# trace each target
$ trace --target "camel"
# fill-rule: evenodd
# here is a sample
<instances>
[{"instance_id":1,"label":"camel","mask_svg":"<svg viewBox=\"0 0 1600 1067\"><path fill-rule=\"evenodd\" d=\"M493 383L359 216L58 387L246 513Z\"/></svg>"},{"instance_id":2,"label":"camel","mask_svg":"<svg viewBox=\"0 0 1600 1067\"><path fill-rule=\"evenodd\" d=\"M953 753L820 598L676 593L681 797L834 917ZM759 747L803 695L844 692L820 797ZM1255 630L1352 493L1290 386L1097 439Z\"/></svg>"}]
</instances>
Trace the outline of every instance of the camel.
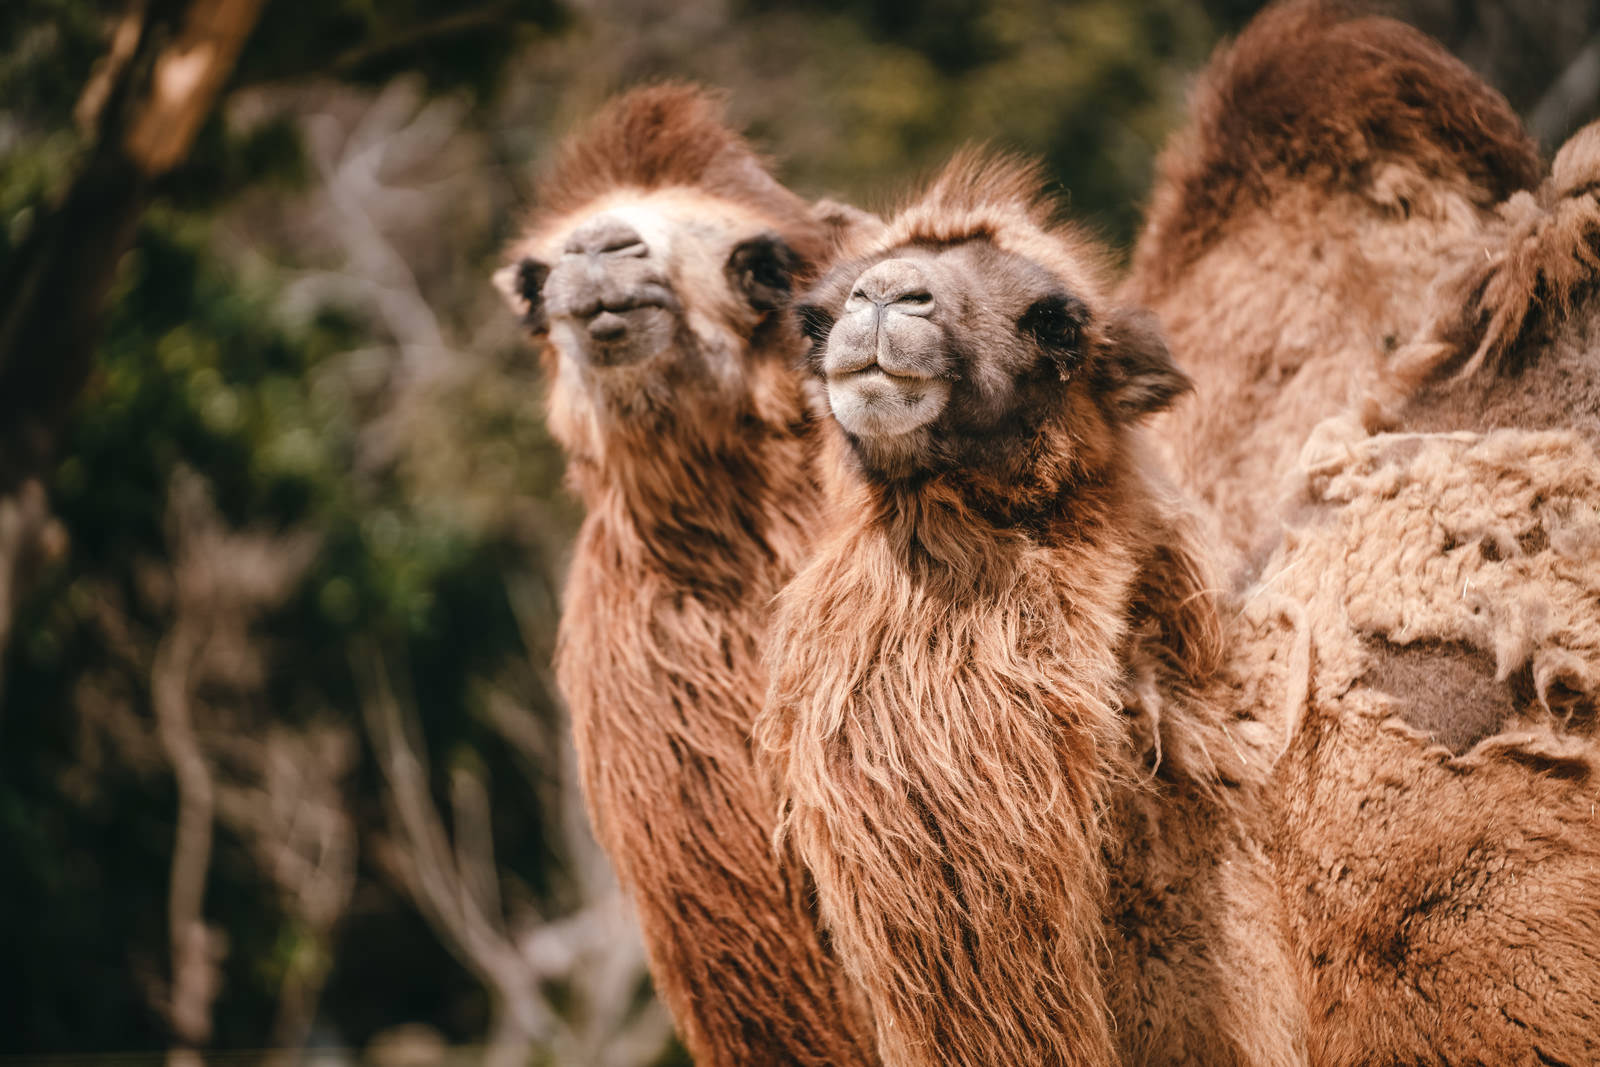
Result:
<instances>
[{"instance_id":1,"label":"camel","mask_svg":"<svg viewBox=\"0 0 1600 1067\"><path fill-rule=\"evenodd\" d=\"M1274 858L1287 901L1311 1013L1313 1062L1336 1065L1393 1062L1549 1064L1600 1060L1600 833L1593 814L1600 760L1594 729L1600 690L1600 356L1591 342L1596 274L1595 129L1568 144L1540 189L1509 198L1477 257L1441 277L1430 294L1423 331L1401 348L1363 405L1318 425L1300 454L1295 519L1264 569L1238 635L1255 684L1272 683L1298 723L1276 775Z\"/></svg>"},{"instance_id":2,"label":"camel","mask_svg":"<svg viewBox=\"0 0 1600 1067\"><path fill-rule=\"evenodd\" d=\"M1272 6L1214 56L1192 92L1189 121L1162 150L1146 220L1121 297L1155 312L1175 354L1196 380L1195 396L1152 423L1164 456L1180 484L1207 504L1247 581L1279 538L1284 486L1310 428L1354 404L1380 381L1396 351L1423 325L1431 282L1458 262L1480 259L1499 202L1538 183L1541 168L1535 147L1506 101L1423 33L1388 18L1348 16L1337 4L1298 0Z\"/></svg>"},{"instance_id":3,"label":"camel","mask_svg":"<svg viewBox=\"0 0 1600 1067\"><path fill-rule=\"evenodd\" d=\"M570 709L585 794L596 833L636 906L655 982L697 1064L867 1065L874 1062L871 1030L817 925L802 868L771 850L777 803L756 769L748 736L767 684L762 658L771 600L805 555L817 501L801 387L791 364L805 347L789 319L778 313L795 281L827 254L834 232L864 219L826 205L814 208L778 184L744 140L725 125L718 99L693 87L665 85L623 94L568 139L538 191L538 206L495 280L541 348L550 385L549 426L569 456L569 481L587 509L568 574L556 656L558 684Z\"/></svg>"},{"instance_id":4,"label":"camel","mask_svg":"<svg viewBox=\"0 0 1600 1067\"><path fill-rule=\"evenodd\" d=\"M1282 724L1227 711L1218 607L1187 510L1152 467L1138 424L1189 388L1147 316L1112 301L1103 251L1054 216L1036 167L977 153L956 159L926 191L797 298L796 315L813 342L808 360L834 435L824 445L837 472L816 552L779 596L770 641L772 686L755 734L782 794L781 837L811 868L822 918L873 1014L884 1064L1303 1064L1305 1022L1264 851L1260 796Z\"/></svg>"},{"instance_id":5,"label":"camel","mask_svg":"<svg viewBox=\"0 0 1600 1067\"><path fill-rule=\"evenodd\" d=\"M1600 1061L1600 839L1593 813L1600 622L1596 357L1586 334L1596 261L1596 134L1586 130L1563 151L1543 185L1536 155L1503 101L1425 37L1388 19L1352 18L1320 4L1289 4L1267 11L1202 76L1191 125L1167 152L1126 295L1149 301L1200 384L1196 404L1174 409L1161 431L1183 482L1217 509L1223 543L1243 553L1241 609L1227 637L1241 706L1282 708L1287 740L1270 789L1271 854L1309 1015L1312 1063L1583 1063Z\"/></svg>"}]
</instances>

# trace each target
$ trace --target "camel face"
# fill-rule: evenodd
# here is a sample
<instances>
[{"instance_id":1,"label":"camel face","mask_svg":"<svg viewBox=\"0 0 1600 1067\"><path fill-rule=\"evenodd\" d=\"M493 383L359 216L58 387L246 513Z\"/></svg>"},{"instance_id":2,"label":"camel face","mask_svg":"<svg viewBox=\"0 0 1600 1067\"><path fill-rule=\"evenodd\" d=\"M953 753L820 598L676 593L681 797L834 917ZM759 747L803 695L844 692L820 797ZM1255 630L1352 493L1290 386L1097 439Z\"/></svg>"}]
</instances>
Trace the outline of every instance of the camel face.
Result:
<instances>
[{"instance_id":1,"label":"camel face","mask_svg":"<svg viewBox=\"0 0 1600 1067\"><path fill-rule=\"evenodd\" d=\"M935 420L950 398L950 361L943 327L934 317L937 306L930 287L930 273L914 258L898 258L878 263L859 277L846 300L822 358L830 408L843 427L860 437L896 437L913 431Z\"/></svg>"},{"instance_id":2,"label":"camel face","mask_svg":"<svg viewBox=\"0 0 1600 1067\"><path fill-rule=\"evenodd\" d=\"M605 196L526 242L516 260L495 278L532 335L545 341L553 375L552 412L557 421L571 417L600 426L644 425L683 410L684 403L730 402L750 394L751 334L765 314L787 301L791 276L801 265L800 257L771 228L771 222L743 206L687 188Z\"/></svg>"},{"instance_id":3,"label":"camel face","mask_svg":"<svg viewBox=\"0 0 1600 1067\"><path fill-rule=\"evenodd\" d=\"M1050 269L979 236L953 244L913 244L891 249L870 260L840 267L816 285L800 306L800 318L814 342L811 366L823 382L828 406L868 470L891 478L1014 457L1035 434L1046 411L1060 404L1086 354L1087 305Z\"/></svg>"},{"instance_id":4,"label":"camel face","mask_svg":"<svg viewBox=\"0 0 1600 1067\"><path fill-rule=\"evenodd\" d=\"M584 222L569 234L554 263L547 270L541 293L553 343L563 356L594 371L640 363L670 350L682 309L659 251L653 251L639 230L618 213L603 213Z\"/></svg>"}]
</instances>

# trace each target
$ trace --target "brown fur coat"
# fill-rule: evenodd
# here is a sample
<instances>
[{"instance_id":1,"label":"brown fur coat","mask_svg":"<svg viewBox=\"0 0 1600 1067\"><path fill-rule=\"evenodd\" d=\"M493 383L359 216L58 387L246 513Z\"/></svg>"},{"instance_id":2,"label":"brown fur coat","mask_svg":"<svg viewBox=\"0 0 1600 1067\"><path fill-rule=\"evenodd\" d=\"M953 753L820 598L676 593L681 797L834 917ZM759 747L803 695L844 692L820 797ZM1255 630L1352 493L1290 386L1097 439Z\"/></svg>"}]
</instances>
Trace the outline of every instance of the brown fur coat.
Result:
<instances>
[{"instance_id":1,"label":"brown fur coat","mask_svg":"<svg viewBox=\"0 0 1600 1067\"><path fill-rule=\"evenodd\" d=\"M1349 16L1336 4L1298 0L1270 7L1213 58L1192 94L1190 120L1161 153L1155 190L1123 296L1156 312L1176 356L1196 380L1196 395L1154 424L1178 483L1210 504L1224 541L1257 567L1278 537L1284 482L1310 427L1356 402L1376 384L1394 353L1423 324L1431 282L1452 263L1484 255L1479 239L1493 222L1495 204L1538 181L1535 147L1504 100L1430 38L1391 19Z\"/></svg>"},{"instance_id":2,"label":"brown fur coat","mask_svg":"<svg viewBox=\"0 0 1600 1067\"><path fill-rule=\"evenodd\" d=\"M1264 15L1205 76L1193 127L1168 154L1135 281L1159 307L1180 355L1201 377L1201 410L1177 413L1166 428L1186 480L1207 493L1236 545L1253 547L1252 578L1231 638L1241 708L1284 708L1288 744L1275 772L1272 853L1310 1016L1313 1063L1580 1064L1599 1059L1600 832L1594 821L1593 713L1600 646L1600 484L1595 481L1596 374L1584 298L1596 270L1592 148L1574 144L1536 193L1533 153L1500 100L1422 36L1380 19L1343 20L1320 6L1290 5ZM1322 82L1322 71L1343 72L1357 91ZM1246 90L1293 107L1266 111ZM1311 150L1285 154L1270 132Z\"/></svg>"}]
</instances>

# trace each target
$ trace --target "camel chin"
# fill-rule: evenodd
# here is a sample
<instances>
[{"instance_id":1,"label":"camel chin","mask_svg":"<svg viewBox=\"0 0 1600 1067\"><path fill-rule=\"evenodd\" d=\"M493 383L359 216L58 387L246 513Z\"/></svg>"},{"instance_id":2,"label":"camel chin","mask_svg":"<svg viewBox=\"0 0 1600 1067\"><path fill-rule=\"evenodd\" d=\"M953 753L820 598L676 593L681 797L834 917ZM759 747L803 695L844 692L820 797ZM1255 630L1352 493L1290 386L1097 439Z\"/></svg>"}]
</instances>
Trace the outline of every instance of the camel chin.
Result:
<instances>
[{"instance_id":1,"label":"camel chin","mask_svg":"<svg viewBox=\"0 0 1600 1067\"><path fill-rule=\"evenodd\" d=\"M902 377L873 367L827 380L827 392L830 408L835 419L852 437L868 440L889 439L902 437L926 426L936 420L950 398L950 383L941 380Z\"/></svg>"}]
</instances>

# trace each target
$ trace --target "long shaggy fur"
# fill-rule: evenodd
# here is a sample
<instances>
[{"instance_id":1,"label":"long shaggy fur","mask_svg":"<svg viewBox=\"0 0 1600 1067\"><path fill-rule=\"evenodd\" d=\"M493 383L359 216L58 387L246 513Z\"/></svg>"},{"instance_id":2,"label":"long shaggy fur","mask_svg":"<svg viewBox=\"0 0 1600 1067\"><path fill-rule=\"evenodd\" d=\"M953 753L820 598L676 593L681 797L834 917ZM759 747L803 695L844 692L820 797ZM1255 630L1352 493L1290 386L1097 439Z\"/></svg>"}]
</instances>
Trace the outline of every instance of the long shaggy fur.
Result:
<instances>
[{"instance_id":1,"label":"long shaggy fur","mask_svg":"<svg viewBox=\"0 0 1600 1067\"><path fill-rule=\"evenodd\" d=\"M1312 1062L1340 1067L1377 1063L1572 1064L1600 1061L1600 839L1593 808L1600 763L1594 739L1600 685L1600 462L1591 446L1571 431L1369 435L1352 424L1339 436L1324 428L1302 472L1310 514L1271 558L1235 631L1242 689L1257 703L1289 708L1289 745L1275 772L1273 853L1311 1016ZM1498 708L1495 720L1451 751L1406 722L1440 698ZM1461 724L1449 718L1438 728L1447 736Z\"/></svg>"},{"instance_id":2,"label":"long shaggy fur","mask_svg":"<svg viewBox=\"0 0 1600 1067\"><path fill-rule=\"evenodd\" d=\"M806 454L804 405L790 365L799 337L775 315L752 322L736 317L720 273L711 272L721 289L680 293L689 323L708 323L739 342L743 377L737 390L684 387L672 419L599 419L554 410L551 423L571 453L570 480L588 508L568 577L556 662L559 684L570 706L585 791L599 838L636 903L656 982L698 1064L869 1064L872 1040L815 920L803 870L771 849L777 804L754 767L748 732L767 684L762 660L769 603L804 555L816 494ZM545 191L528 246L549 246L597 198L610 206L668 185L697 197L709 218L755 211L794 248L816 250L825 237L796 198L776 185L705 94L684 87L660 87L624 96L567 145ZM584 402L572 386L554 392L554 406Z\"/></svg>"},{"instance_id":3,"label":"long shaggy fur","mask_svg":"<svg viewBox=\"0 0 1600 1067\"><path fill-rule=\"evenodd\" d=\"M852 971L876 1009L883 1055L888 1063L1109 1063L1111 1043L1099 967L1104 882L1098 825L1109 787L1107 751L1116 741L1114 646L1122 621L1100 605L1114 602L1133 577L1130 559L1099 560L1089 577L1020 538L993 538L950 500L930 502L929 513L835 535L781 598L774 646L785 653L773 687L770 746L785 757L789 832L814 872L823 914ZM904 555L912 539L930 544L929 574L907 573ZM1069 612L1061 590L1083 588ZM940 581L944 567L960 578ZM845 507L873 507L856 498Z\"/></svg>"},{"instance_id":4,"label":"long shaggy fur","mask_svg":"<svg viewBox=\"0 0 1600 1067\"><path fill-rule=\"evenodd\" d=\"M1109 415L1089 386L1077 383L1018 453L1015 479L961 467L897 483L847 471L831 500L832 528L779 599L773 631L773 685L756 733L783 793L785 834L813 872L821 912L843 961L872 1008L884 1062L899 1065L1178 1063L1293 1065L1304 1053L1289 968L1274 927L1274 904L1245 798L1266 770L1250 724L1225 723L1207 686L1218 657L1216 607L1184 526L1143 475L1133 432ZM1078 257L1081 237L1049 226L1035 182L1008 164L963 157L861 254L863 263L905 244L988 240L1046 265L1104 310L1097 256ZM1146 699L1129 691L1136 675Z\"/></svg>"},{"instance_id":5,"label":"long shaggy fur","mask_svg":"<svg viewBox=\"0 0 1600 1067\"><path fill-rule=\"evenodd\" d=\"M1417 338L1398 354L1391 369L1388 426L1417 430L1489 430L1498 428L1575 429L1600 448L1600 354L1592 340L1600 281L1600 123L1591 124L1575 134L1556 155L1549 175L1536 191L1517 193L1498 208L1496 225L1484 241L1483 254L1468 260L1438 282L1428 304L1430 319Z\"/></svg>"},{"instance_id":6,"label":"long shaggy fur","mask_svg":"<svg viewBox=\"0 0 1600 1067\"><path fill-rule=\"evenodd\" d=\"M1291 0L1271 8L1214 57L1193 92L1190 122L1166 146L1125 296L1156 311L1176 355L1197 379L1196 397L1163 416L1156 429L1179 482L1211 505L1224 539L1257 567L1276 540L1283 484L1310 427L1361 399L1382 378L1395 351L1425 322L1431 281L1457 264L1483 259L1482 237L1494 226L1494 206L1511 193L1534 186L1540 169L1534 146L1503 99L1429 38L1391 19L1350 15L1340 6L1315 0Z\"/></svg>"},{"instance_id":7,"label":"long shaggy fur","mask_svg":"<svg viewBox=\"0 0 1600 1067\"><path fill-rule=\"evenodd\" d=\"M1501 102L1435 46L1386 20L1343 21L1314 6L1287 6L1262 16L1205 77L1191 130L1168 151L1133 283L1156 303L1180 353L1198 372L1203 409L1168 421L1172 453L1217 455L1179 469L1220 508L1234 543L1257 548L1230 666L1243 708L1283 707L1288 745L1274 775L1270 849L1308 1006L1313 1063L1566 1064L1596 1062L1600 839L1594 819L1596 649L1600 647L1593 451L1600 415L1592 327L1596 272L1595 143L1580 134L1536 192L1532 153ZM1286 85L1316 85L1358 44L1372 73L1391 63L1406 78L1353 79L1375 88L1347 123L1354 96L1331 84L1307 91L1297 111L1306 130L1345 130L1312 153L1277 149L1231 192L1218 160L1251 155L1238 127L1254 128L1262 109L1244 94L1275 70ZM1321 25L1325 41L1295 31Z\"/></svg>"}]
</instances>

